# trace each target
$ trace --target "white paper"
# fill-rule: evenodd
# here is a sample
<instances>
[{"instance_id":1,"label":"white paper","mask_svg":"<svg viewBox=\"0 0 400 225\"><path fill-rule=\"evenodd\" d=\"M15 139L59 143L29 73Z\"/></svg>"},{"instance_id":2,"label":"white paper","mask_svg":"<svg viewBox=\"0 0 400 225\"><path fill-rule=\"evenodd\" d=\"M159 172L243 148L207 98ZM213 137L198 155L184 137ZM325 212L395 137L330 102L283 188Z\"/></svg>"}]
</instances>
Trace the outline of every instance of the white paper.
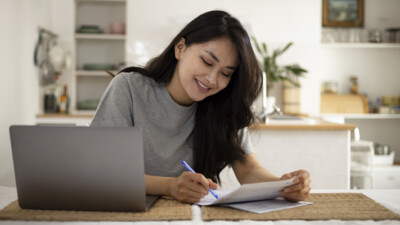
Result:
<instances>
[{"instance_id":1,"label":"white paper","mask_svg":"<svg viewBox=\"0 0 400 225\"><path fill-rule=\"evenodd\" d=\"M294 184L294 178L289 179L271 182L266 182L250 184L245 184L235 189L227 190L213 190L218 196L219 198L217 199L210 193L203 198L196 204L201 205L211 205L231 203L244 202L264 200L269 199L273 199L279 197L279 191L286 187Z\"/></svg>"},{"instance_id":2,"label":"white paper","mask_svg":"<svg viewBox=\"0 0 400 225\"><path fill-rule=\"evenodd\" d=\"M275 211L292 208L308 205L313 203L311 202L306 202L302 201L298 202L290 202L285 200L281 198L277 198L277 199L264 200L258 201L246 202L236 203L232 203L224 204L223 206L231 207L237 209L255 213L263 213Z\"/></svg>"}]
</instances>

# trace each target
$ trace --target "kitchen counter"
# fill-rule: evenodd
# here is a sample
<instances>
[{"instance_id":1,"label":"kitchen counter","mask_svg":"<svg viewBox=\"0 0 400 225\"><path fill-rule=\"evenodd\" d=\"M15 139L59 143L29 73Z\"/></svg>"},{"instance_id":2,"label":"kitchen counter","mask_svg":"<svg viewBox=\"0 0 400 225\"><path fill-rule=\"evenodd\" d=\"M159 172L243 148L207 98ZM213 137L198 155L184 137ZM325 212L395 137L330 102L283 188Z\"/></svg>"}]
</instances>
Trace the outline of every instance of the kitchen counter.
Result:
<instances>
[{"instance_id":1,"label":"kitchen counter","mask_svg":"<svg viewBox=\"0 0 400 225\"><path fill-rule=\"evenodd\" d=\"M75 125L86 124L90 124L92 119L93 119L94 113L93 111L85 112L86 111L83 112L66 114L54 113L44 114L40 114L36 115L36 118L35 123L38 124L48 124L67 125Z\"/></svg>"},{"instance_id":2,"label":"kitchen counter","mask_svg":"<svg viewBox=\"0 0 400 225\"><path fill-rule=\"evenodd\" d=\"M308 124L303 124L298 122L289 120L283 121L273 122L273 124L259 124L251 125L249 129L266 130L352 130L357 126L350 124L342 124L327 122L320 119L309 119L313 122ZM90 123L94 115L93 111L88 112L84 112L67 114L59 114L55 113L49 114L40 114L36 115L36 120L38 124L55 123L68 123L66 124L73 123L75 120L77 124L83 122Z\"/></svg>"},{"instance_id":3,"label":"kitchen counter","mask_svg":"<svg viewBox=\"0 0 400 225\"><path fill-rule=\"evenodd\" d=\"M285 124L264 124L266 123L253 125L249 128L257 129L266 130L351 130L355 129L356 126L352 124L344 124L332 123L328 122L318 119L312 119L316 122L312 124L295 124L297 123L290 124L289 125L290 121L285 121Z\"/></svg>"},{"instance_id":4,"label":"kitchen counter","mask_svg":"<svg viewBox=\"0 0 400 225\"><path fill-rule=\"evenodd\" d=\"M338 124L323 121L319 119L309 118L305 118L302 120L274 120L267 124L257 124L250 127L249 131L254 148L261 165L277 176L300 169L304 169L310 172L313 183L313 188L326 189L348 189L350 186L350 131L356 127L350 124ZM94 112L79 112L81 113L63 114L50 114L38 115L36 119L36 124L89 125L93 117ZM231 168L226 168L221 175L225 181L223 186L228 188L238 186L238 183Z\"/></svg>"},{"instance_id":5,"label":"kitchen counter","mask_svg":"<svg viewBox=\"0 0 400 225\"><path fill-rule=\"evenodd\" d=\"M312 187L320 189L350 189L350 131L354 129L356 125L348 124L340 124L327 122L319 119L306 118L302 121L297 120L275 120L268 124L258 124L250 126L249 133L254 147L255 153L261 165L277 176L280 176L286 173L302 169L306 170L310 173L312 182ZM221 178L224 177L223 186L230 187L237 187L239 184L231 168L225 168L221 174Z\"/></svg>"}]
</instances>

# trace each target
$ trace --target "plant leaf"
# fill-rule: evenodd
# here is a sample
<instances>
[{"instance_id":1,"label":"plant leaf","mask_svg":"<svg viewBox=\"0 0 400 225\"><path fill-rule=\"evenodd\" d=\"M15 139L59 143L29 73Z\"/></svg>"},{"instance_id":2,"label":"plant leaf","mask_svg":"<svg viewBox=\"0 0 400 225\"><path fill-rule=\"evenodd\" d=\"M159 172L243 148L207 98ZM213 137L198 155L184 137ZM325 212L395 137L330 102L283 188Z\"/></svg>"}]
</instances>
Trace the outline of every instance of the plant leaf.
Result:
<instances>
[{"instance_id":1,"label":"plant leaf","mask_svg":"<svg viewBox=\"0 0 400 225\"><path fill-rule=\"evenodd\" d=\"M262 52L260 47L255 37L252 37L254 43L258 52L264 57L264 56L263 52Z\"/></svg>"},{"instance_id":2,"label":"plant leaf","mask_svg":"<svg viewBox=\"0 0 400 225\"><path fill-rule=\"evenodd\" d=\"M287 51L293 44L293 42L289 42L281 51L281 54Z\"/></svg>"},{"instance_id":3,"label":"plant leaf","mask_svg":"<svg viewBox=\"0 0 400 225\"><path fill-rule=\"evenodd\" d=\"M266 43L263 42L262 44L263 48L265 54L268 55L267 47Z\"/></svg>"}]
</instances>

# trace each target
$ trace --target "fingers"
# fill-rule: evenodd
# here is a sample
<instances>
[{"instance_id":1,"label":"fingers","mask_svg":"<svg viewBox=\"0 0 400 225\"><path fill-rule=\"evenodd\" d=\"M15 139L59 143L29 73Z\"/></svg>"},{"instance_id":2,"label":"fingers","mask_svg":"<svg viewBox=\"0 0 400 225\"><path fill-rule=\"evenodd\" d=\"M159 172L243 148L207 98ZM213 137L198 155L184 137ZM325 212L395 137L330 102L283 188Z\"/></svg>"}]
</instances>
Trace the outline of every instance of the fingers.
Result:
<instances>
[{"instance_id":1,"label":"fingers","mask_svg":"<svg viewBox=\"0 0 400 225\"><path fill-rule=\"evenodd\" d=\"M298 201L304 201L309 195L309 193L311 189L311 187L307 187L303 189L302 190L297 192L283 193L283 196L286 200L291 201L297 202Z\"/></svg>"},{"instance_id":2,"label":"fingers","mask_svg":"<svg viewBox=\"0 0 400 225\"><path fill-rule=\"evenodd\" d=\"M285 174L281 176L280 180L282 180L289 179L293 177L291 174Z\"/></svg>"},{"instance_id":3,"label":"fingers","mask_svg":"<svg viewBox=\"0 0 400 225\"><path fill-rule=\"evenodd\" d=\"M208 177L207 179L209 183L209 187L212 189L217 189L218 187L218 185L210 179Z\"/></svg>"},{"instance_id":4,"label":"fingers","mask_svg":"<svg viewBox=\"0 0 400 225\"><path fill-rule=\"evenodd\" d=\"M191 186L195 188L192 190L194 190L201 191L206 194L207 194L210 187L209 181L205 178L202 174L189 172L185 172L184 175L185 176L189 178L192 182L194 184L198 184L195 186L197 187ZM198 188L197 185L200 185L202 188L202 190L199 190L199 186Z\"/></svg>"},{"instance_id":5,"label":"fingers","mask_svg":"<svg viewBox=\"0 0 400 225\"><path fill-rule=\"evenodd\" d=\"M306 180L302 182L299 182L293 185L289 186L285 188L284 187L284 192L287 193L298 191L299 191L304 188L310 186L311 180L309 179Z\"/></svg>"},{"instance_id":6,"label":"fingers","mask_svg":"<svg viewBox=\"0 0 400 225\"><path fill-rule=\"evenodd\" d=\"M199 202L201 198L208 194L209 188L217 189L217 184L212 181L211 179L207 179L201 174L189 172L183 172L177 179L173 193L173 197L178 200L183 202L192 203Z\"/></svg>"},{"instance_id":7,"label":"fingers","mask_svg":"<svg viewBox=\"0 0 400 225\"><path fill-rule=\"evenodd\" d=\"M295 176L296 177L294 181L296 183L283 189L280 193L280 195L284 197L286 200L293 201L301 201L305 200L308 196L311 189L310 185L311 181L310 176L308 172L304 170L300 170L292 172L288 174L294 177Z\"/></svg>"},{"instance_id":8,"label":"fingers","mask_svg":"<svg viewBox=\"0 0 400 225\"><path fill-rule=\"evenodd\" d=\"M198 192L202 192L200 193L206 194L208 193L209 185L209 183L207 179L202 175L198 173L186 172L185 171L182 175L184 179L182 180L186 183L183 184L193 191Z\"/></svg>"},{"instance_id":9,"label":"fingers","mask_svg":"<svg viewBox=\"0 0 400 225\"><path fill-rule=\"evenodd\" d=\"M306 179L310 177L310 175L307 171L303 170L296 170L298 171L294 171L290 173L293 176L291 177L296 177L300 179Z\"/></svg>"},{"instance_id":10,"label":"fingers","mask_svg":"<svg viewBox=\"0 0 400 225\"><path fill-rule=\"evenodd\" d=\"M200 199L207 195L201 192L195 191L191 189L187 188L179 188L178 195L179 196L178 200L184 201L187 202L191 202L191 203L200 201Z\"/></svg>"}]
</instances>

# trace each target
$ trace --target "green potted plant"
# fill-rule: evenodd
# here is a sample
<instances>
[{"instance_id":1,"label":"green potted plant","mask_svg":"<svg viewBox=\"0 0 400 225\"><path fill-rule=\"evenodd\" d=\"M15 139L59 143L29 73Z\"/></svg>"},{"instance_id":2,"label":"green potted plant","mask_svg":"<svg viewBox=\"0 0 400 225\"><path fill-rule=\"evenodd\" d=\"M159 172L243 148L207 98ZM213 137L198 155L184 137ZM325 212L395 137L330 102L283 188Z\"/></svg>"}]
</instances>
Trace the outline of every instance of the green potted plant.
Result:
<instances>
[{"instance_id":1,"label":"green potted plant","mask_svg":"<svg viewBox=\"0 0 400 225\"><path fill-rule=\"evenodd\" d=\"M269 53L266 43L262 42L260 46L255 37L252 37L253 41L258 52L262 58L262 63L264 75L266 80L266 84L263 91L263 105L264 109L267 108L265 113L270 113L272 108L275 104L275 98L272 97L272 104L270 101L267 105L267 97L270 97L268 93L273 87L275 83L282 82L288 82L296 87L300 87L299 78L304 76L308 71L297 64L283 65L278 65L277 58L287 51L293 44L291 41L284 48L280 49L280 48L273 50L272 54Z\"/></svg>"}]
</instances>

